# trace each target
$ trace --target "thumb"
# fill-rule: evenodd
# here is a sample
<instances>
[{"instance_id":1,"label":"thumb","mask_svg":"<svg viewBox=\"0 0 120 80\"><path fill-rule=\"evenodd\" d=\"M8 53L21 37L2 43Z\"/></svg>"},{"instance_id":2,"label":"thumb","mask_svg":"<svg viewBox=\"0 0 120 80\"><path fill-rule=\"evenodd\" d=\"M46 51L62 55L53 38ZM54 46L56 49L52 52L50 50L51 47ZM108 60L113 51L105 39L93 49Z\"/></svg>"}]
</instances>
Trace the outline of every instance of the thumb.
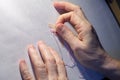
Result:
<instances>
[{"instance_id":1,"label":"thumb","mask_svg":"<svg viewBox=\"0 0 120 80\"><path fill-rule=\"evenodd\" d=\"M67 26L61 23L60 23L56 25L56 32L67 42L73 51L77 48L80 48L80 46L82 43L81 42L73 33Z\"/></svg>"}]
</instances>

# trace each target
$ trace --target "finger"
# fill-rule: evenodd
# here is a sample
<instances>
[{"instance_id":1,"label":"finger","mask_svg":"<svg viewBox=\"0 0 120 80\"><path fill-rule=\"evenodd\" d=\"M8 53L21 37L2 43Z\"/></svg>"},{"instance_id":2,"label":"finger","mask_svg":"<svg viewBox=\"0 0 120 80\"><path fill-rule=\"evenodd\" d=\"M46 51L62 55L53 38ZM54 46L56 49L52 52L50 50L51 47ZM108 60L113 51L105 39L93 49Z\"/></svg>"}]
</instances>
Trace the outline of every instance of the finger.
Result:
<instances>
[{"instance_id":1,"label":"finger","mask_svg":"<svg viewBox=\"0 0 120 80\"><path fill-rule=\"evenodd\" d=\"M47 70L45 64L44 64L42 59L35 49L33 45L29 45L28 50L29 56L31 61L31 65L32 63L34 73L37 80L43 80L48 78L47 75Z\"/></svg>"},{"instance_id":2,"label":"finger","mask_svg":"<svg viewBox=\"0 0 120 80\"><path fill-rule=\"evenodd\" d=\"M70 3L68 2L60 1L58 2L54 2L54 7L58 9L61 9L67 11L74 11L76 9L80 9L80 7L76 5Z\"/></svg>"},{"instance_id":3,"label":"finger","mask_svg":"<svg viewBox=\"0 0 120 80\"><path fill-rule=\"evenodd\" d=\"M77 15L77 13L73 12L70 12L63 14L59 16L56 22L56 24L63 23L64 24L66 22L70 22L76 30L78 29L76 25L80 24L85 20L84 16L80 15L82 16Z\"/></svg>"},{"instance_id":4,"label":"finger","mask_svg":"<svg viewBox=\"0 0 120 80\"><path fill-rule=\"evenodd\" d=\"M57 72L57 68L55 60L53 56L49 50L47 45L41 41L38 42L38 47L40 51L42 56L47 68L48 72L48 76L50 80L57 80L57 76L58 76Z\"/></svg>"},{"instance_id":5,"label":"finger","mask_svg":"<svg viewBox=\"0 0 120 80\"><path fill-rule=\"evenodd\" d=\"M70 12L63 14L59 16L56 22L56 24L59 23L63 23L64 25L65 22L69 22L71 18L73 12Z\"/></svg>"},{"instance_id":6,"label":"finger","mask_svg":"<svg viewBox=\"0 0 120 80\"><path fill-rule=\"evenodd\" d=\"M25 61L26 60L21 60L19 65L20 69L21 77L22 75L23 80L34 80L32 75L30 73L28 69L28 67Z\"/></svg>"},{"instance_id":7,"label":"finger","mask_svg":"<svg viewBox=\"0 0 120 80\"><path fill-rule=\"evenodd\" d=\"M63 24L58 24L56 28L57 33L69 44L73 51L77 50L75 49L79 47L82 47L80 46L84 44L74 35L70 29Z\"/></svg>"},{"instance_id":8,"label":"finger","mask_svg":"<svg viewBox=\"0 0 120 80\"><path fill-rule=\"evenodd\" d=\"M78 10L79 11L70 12L63 14L59 16L56 22L56 24L62 23L63 24L66 22L70 22L73 26L77 32L80 32L78 31L82 28L80 27L85 28L92 26L91 25L88 21L84 15L84 13L82 11Z\"/></svg>"},{"instance_id":9,"label":"finger","mask_svg":"<svg viewBox=\"0 0 120 80\"><path fill-rule=\"evenodd\" d=\"M63 24L66 22L70 22L73 26L77 32L79 34L82 30L82 29L86 28L84 29L88 29L92 26L91 25L88 21L82 10L83 9L81 9L76 5L66 2L55 2L54 5L55 6L61 9L65 10L70 11L70 12L60 15L56 22L56 24L62 23ZM66 7L68 8L65 8Z\"/></svg>"},{"instance_id":10,"label":"finger","mask_svg":"<svg viewBox=\"0 0 120 80\"><path fill-rule=\"evenodd\" d=\"M67 80L67 76L65 66L63 61L60 57L57 52L50 47L49 48L50 51L54 57L56 61L58 73L59 78L58 76L58 80Z\"/></svg>"}]
</instances>

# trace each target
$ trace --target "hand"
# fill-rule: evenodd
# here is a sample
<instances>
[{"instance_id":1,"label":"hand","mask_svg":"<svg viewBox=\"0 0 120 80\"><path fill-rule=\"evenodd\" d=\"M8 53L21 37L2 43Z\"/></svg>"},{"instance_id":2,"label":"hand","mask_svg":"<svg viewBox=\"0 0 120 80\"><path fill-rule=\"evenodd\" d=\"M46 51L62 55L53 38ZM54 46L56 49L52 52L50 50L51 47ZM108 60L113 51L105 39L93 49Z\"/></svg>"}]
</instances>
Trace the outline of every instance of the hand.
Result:
<instances>
[{"instance_id":1,"label":"hand","mask_svg":"<svg viewBox=\"0 0 120 80\"><path fill-rule=\"evenodd\" d=\"M55 2L54 5L57 10L65 10L63 11L67 13L65 13L60 15L56 22L56 31L70 46L73 51L75 56L79 61L82 64L86 67L94 68L99 64L97 63L101 64L99 66L105 61L108 56L105 52L101 46L99 41L96 35L95 31L92 26L88 21L84 15L80 7L76 5L66 2ZM63 24L66 22L70 22L73 26L76 31L77 31L78 35L76 37L69 28L65 25Z\"/></svg>"},{"instance_id":2,"label":"hand","mask_svg":"<svg viewBox=\"0 0 120 80\"><path fill-rule=\"evenodd\" d=\"M28 47L28 51L29 55L33 70L34 74L34 76L30 75L32 74L30 73L26 63L25 60L21 60L20 63L20 69L21 75L23 79L24 80L67 80L67 77L65 67L63 62L57 53L52 48L47 46L46 44L41 41L39 41L38 44L38 48L41 54L39 55L35 49L33 45L31 45Z\"/></svg>"},{"instance_id":3,"label":"hand","mask_svg":"<svg viewBox=\"0 0 120 80\"><path fill-rule=\"evenodd\" d=\"M90 23L86 18L82 10L79 6L66 2L60 1L62 2L54 2L54 6L58 11L62 11L62 13L58 18L56 22L56 30L57 34L59 34L69 45L73 51L75 56L80 63L84 66L88 68L96 70L103 73L104 74L108 76L112 79L113 77L117 80L117 77L119 80L120 75L120 68L118 68L118 66L120 63L120 62L110 57L102 47L97 36L93 27ZM76 37L73 32L65 25L63 24L66 22L70 22L70 23L74 28L78 34ZM112 73L114 74L109 74ZM118 69L119 71L117 71Z\"/></svg>"}]
</instances>

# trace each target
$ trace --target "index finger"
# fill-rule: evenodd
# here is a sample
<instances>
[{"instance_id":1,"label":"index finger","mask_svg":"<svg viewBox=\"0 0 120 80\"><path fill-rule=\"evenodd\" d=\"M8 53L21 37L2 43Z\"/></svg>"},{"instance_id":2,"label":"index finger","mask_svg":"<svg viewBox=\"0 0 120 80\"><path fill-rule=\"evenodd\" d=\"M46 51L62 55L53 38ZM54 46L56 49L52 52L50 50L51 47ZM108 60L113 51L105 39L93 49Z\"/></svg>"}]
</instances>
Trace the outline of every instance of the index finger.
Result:
<instances>
[{"instance_id":1,"label":"index finger","mask_svg":"<svg viewBox=\"0 0 120 80\"><path fill-rule=\"evenodd\" d=\"M54 7L58 9L61 9L67 11L73 11L77 9L80 9L80 7L71 3L62 1L58 1L60 2L54 2Z\"/></svg>"}]
</instances>

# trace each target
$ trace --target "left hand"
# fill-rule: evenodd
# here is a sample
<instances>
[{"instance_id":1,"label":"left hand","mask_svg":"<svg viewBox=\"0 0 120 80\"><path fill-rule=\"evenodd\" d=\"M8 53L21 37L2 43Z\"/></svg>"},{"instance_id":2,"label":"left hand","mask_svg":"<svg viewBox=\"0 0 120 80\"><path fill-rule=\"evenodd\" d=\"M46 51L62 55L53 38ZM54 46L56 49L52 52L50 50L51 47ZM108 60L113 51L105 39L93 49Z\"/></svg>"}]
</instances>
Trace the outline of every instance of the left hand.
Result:
<instances>
[{"instance_id":1,"label":"left hand","mask_svg":"<svg viewBox=\"0 0 120 80\"><path fill-rule=\"evenodd\" d=\"M28 47L28 51L31 63L33 68L34 76L30 73L27 65L25 61L26 60L21 60L20 63L19 67L20 66L21 77L22 75L23 80L67 80L67 77L65 68L64 63L57 53L52 48L47 46L44 42L40 41L38 43L38 48L40 52L40 56L37 52L33 45L31 45Z\"/></svg>"}]
</instances>

